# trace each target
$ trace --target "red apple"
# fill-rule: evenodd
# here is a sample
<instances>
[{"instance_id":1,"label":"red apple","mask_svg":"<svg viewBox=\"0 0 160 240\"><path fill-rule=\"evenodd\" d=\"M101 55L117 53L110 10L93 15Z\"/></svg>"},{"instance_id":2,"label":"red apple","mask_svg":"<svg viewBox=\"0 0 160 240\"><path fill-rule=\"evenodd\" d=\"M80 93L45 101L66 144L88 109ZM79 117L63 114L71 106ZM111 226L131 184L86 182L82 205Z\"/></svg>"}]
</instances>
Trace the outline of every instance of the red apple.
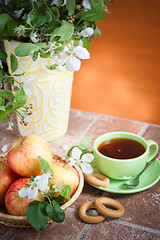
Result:
<instances>
[{"instance_id":1,"label":"red apple","mask_svg":"<svg viewBox=\"0 0 160 240\"><path fill-rule=\"evenodd\" d=\"M36 199L28 199L28 197L25 197L23 198L19 196L18 191L24 187L28 187L27 181L28 183L30 180L30 178L21 178L12 183L7 192L5 198L5 204L7 209L9 213L9 214L17 216L24 216L26 215L27 207L30 202L34 200L40 200L40 194L38 195Z\"/></svg>"},{"instance_id":2,"label":"red apple","mask_svg":"<svg viewBox=\"0 0 160 240\"><path fill-rule=\"evenodd\" d=\"M51 185L53 184L70 185L71 187L71 193L70 198L74 194L79 184L80 180L79 174L78 174L77 170L73 167L69 166L65 161L59 160L53 160L53 162L51 164L51 168L53 172L53 180L51 180Z\"/></svg>"},{"instance_id":3,"label":"red apple","mask_svg":"<svg viewBox=\"0 0 160 240\"><path fill-rule=\"evenodd\" d=\"M7 161L10 168L15 172L21 176L25 177L29 177L38 175L42 174L42 173L39 161L37 157L38 156L40 156L50 163L52 162L52 153L50 148L47 142L41 137L37 135L28 135L22 138L21 138L12 146L7 155Z\"/></svg>"},{"instance_id":4,"label":"red apple","mask_svg":"<svg viewBox=\"0 0 160 240\"><path fill-rule=\"evenodd\" d=\"M5 195L10 185L15 181L18 176L9 168L8 164L4 163L5 162L0 162L0 206L4 205Z\"/></svg>"}]
</instances>

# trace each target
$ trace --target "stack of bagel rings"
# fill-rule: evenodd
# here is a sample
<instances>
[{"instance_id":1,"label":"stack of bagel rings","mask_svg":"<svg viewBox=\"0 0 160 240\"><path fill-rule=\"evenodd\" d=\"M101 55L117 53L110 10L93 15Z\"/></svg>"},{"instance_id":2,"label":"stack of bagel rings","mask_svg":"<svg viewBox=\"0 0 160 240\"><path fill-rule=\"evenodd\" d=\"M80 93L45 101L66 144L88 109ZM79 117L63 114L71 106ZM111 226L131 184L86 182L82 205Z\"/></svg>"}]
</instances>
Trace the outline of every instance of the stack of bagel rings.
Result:
<instances>
[{"instance_id":1,"label":"stack of bagel rings","mask_svg":"<svg viewBox=\"0 0 160 240\"><path fill-rule=\"evenodd\" d=\"M124 213L124 207L117 201L113 199L106 197L102 197L98 198L94 201L88 201L82 204L79 209L78 212L80 218L87 223L98 223L103 221L108 217L113 218L117 218L121 217ZM96 209L99 213L101 215L95 216L90 216L86 214L87 210L89 209L92 208ZM109 208L105 206L105 204L110 206L116 208L115 210Z\"/></svg>"},{"instance_id":2,"label":"stack of bagel rings","mask_svg":"<svg viewBox=\"0 0 160 240\"><path fill-rule=\"evenodd\" d=\"M121 217L124 213L124 207L117 201L113 199L106 197L100 197L102 198L98 198L94 201L88 201L82 204L79 209L78 212L79 215L82 220L88 223L97 223L101 222L107 218L108 217L113 218L117 218ZM98 172L94 172L90 174L84 174L84 178L87 183L88 181L88 183L96 186L105 187L109 184L109 178L106 176ZM95 209L99 212L99 215L97 216L90 216L86 214L87 210L92 208ZM114 210L113 210L105 206L106 205L110 206L114 208L116 209Z\"/></svg>"}]
</instances>

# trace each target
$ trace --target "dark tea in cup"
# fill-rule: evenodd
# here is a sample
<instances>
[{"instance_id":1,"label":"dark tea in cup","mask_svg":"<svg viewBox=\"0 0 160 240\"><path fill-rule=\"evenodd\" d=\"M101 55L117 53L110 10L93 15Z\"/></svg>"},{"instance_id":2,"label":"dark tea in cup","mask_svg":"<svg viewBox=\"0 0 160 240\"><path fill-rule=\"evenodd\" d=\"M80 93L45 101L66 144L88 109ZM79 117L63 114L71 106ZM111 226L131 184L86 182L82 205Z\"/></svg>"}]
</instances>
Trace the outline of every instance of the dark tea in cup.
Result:
<instances>
[{"instance_id":1,"label":"dark tea in cup","mask_svg":"<svg viewBox=\"0 0 160 240\"><path fill-rule=\"evenodd\" d=\"M94 141L93 148L94 160L94 164L97 170L101 173L111 178L119 180L123 180L128 179L139 174L145 167L147 163L155 157L158 151L158 145L155 141L151 140L146 140L142 137L132 133L126 132L116 131L118 132L112 132L104 134L100 136Z\"/></svg>"},{"instance_id":2,"label":"dark tea in cup","mask_svg":"<svg viewBox=\"0 0 160 240\"><path fill-rule=\"evenodd\" d=\"M105 141L100 144L97 149L100 153L106 156L111 158L122 159L130 159L135 158L141 155L145 152L146 149L145 149L144 145L137 141L132 139L124 138L114 138Z\"/></svg>"}]
</instances>

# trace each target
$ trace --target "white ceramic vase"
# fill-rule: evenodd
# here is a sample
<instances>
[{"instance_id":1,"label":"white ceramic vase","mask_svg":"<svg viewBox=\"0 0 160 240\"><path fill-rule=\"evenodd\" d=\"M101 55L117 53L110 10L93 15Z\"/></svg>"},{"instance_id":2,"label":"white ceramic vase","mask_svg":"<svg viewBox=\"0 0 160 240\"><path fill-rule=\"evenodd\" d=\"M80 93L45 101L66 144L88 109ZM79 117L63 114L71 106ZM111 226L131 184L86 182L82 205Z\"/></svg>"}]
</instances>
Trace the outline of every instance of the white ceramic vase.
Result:
<instances>
[{"instance_id":1,"label":"white ceramic vase","mask_svg":"<svg viewBox=\"0 0 160 240\"><path fill-rule=\"evenodd\" d=\"M34 62L30 56L27 57L18 57L18 68L16 73L20 73L24 72L25 73L22 77L17 77L17 80L24 83L24 87L27 97L27 103L33 105L33 111L32 115L29 115L27 120L28 124L27 126L21 125L18 117L18 126L21 136L32 134L40 135L42 137L47 141L50 141L62 137L66 132L68 127L68 123L70 106L71 96L73 77L73 73L69 72L64 67L61 73L56 70L48 70L46 66L52 64L51 59L47 58L39 58ZM4 43L5 49L9 57L11 53L14 53L15 48L21 43L13 40L9 41L5 40ZM8 56L8 64L10 60Z\"/></svg>"}]
</instances>

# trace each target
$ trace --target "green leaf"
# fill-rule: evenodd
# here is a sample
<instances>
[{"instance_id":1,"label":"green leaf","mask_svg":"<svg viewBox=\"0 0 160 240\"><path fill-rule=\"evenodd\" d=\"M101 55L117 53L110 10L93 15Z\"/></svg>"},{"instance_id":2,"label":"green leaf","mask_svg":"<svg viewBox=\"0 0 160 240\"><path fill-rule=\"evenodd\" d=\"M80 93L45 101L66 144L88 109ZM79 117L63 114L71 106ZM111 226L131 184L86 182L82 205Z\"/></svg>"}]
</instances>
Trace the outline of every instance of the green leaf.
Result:
<instances>
[{"instance_id":1,"label":"green leaf","mask_svg":"<svg viewBox=\"0 0 160 240\"><path fill-rule=\"evenodd\" d=\"M22 72L24 73L17 74L13 74L13 76L22 76L26 73Z\"/></svg>"},{"instance_id":2,"label":"green leaf","mask_svg":"<svg viewBox=\"0 0 160 240\"><path fill-rule=\"evenodd\" d=\"M40 47L34 44L30 43L24 43L22 44L17 47L16 46L15 53L16 55L20 57L33 55L36 50L37 52L40 48Z\"/></svg>"},{"instance_id":3,"label":"green leaf","mask_svg":"<svg viewBox=\"0 0 160 240\"><path fill-rule=\"evenodd\" d=\"M6 59L7 57L7 55L5 51L1 49L0 50L0 59Z\"/></svg>"},{"instance_id":4,"label":"green leaf","mask_svg":"<svg viewBox=\"0 0 160 240\"><path fill-rule=\"evenodd\" d=\"M32 57L33 61L36 61L38 57L38 51L36 51L34 52Z\"/></svg>"},{"instance_id":5,"label":"green leaf","mask_svg":"<svg viewBox=\"0 0 160 240\"><path fill-rule=\"evenodd\" d=\"M89 145L93 137L94 136L89 136L85 137L85 138L80 145L81 148L83 149L87 149L87 148Z\"/></svg>"},{"instance_id":6,"label":"green leaf","mask_svg":"<svg viewBox=\"0 0 160 240\"><path fill-rule=\"evenodd\" d=\"M54 196L52 194L51 200L55 200L57 203L61 203L65 201L65 198L64 197L60 195Z\"/></svg>"},{"instance_id":7,"label":"green leaf","mask_svg":"<svg viewBox=\"0 0 160 240\"><path fill-rule=\"evenodd\" d=\"M63 197L68 199L69 201L71 192L71 186L69 185L63 185L60 190L61 197L62 195Z\"/></svg>"},{"instance_id":8,"label":"green leaf","mask_svg":"<svg viewBox=\"0 0 160 240\"><path fill-rule=\"evenodd\" d=\"M68 11L68 15L72 15L74 13L76 6L76 1L74 0L67 0L66 5L66 7Z\"/></svg>"},{"instance_id":9,"label":"green leaf","mask_svg":"<svg viewBox=\"0 0 160 240\"><path fill-rule=\"evenodd\" d=\"M16 57L16 56L11 53L10 57L11 65L11 69L12 73L17 70L18 66L18 61Z\"/></svg>"},{"instance_id":10,"label":"green leaf","mask_svg":"<svg viewBox=\"0 0 160 240\"><path fill-rule=\"evenodd\" d=\"M15 96L13 101L13 105L14 109L18 109L22 107L26 104L27 100L26 94L25 93L22 87L20 90Z\"/></svg>"},{"instance_id":11,"label":"green leaf","mask_svg":"<svg viewBox=\"0 0 160 240\"><path fill-rule=\"evenodd\" d=\"M100 13L95 12L97 11L91 10L87 10L89 11L84 12L81 18L83 19L81 20L88 21L95 21L104 20L105 19L105 15L104 12Z\"/></svg>"},{"instance_id":12,"label":"green leaf","mask_svg":"<svg viewBox=\"0 0 160 240\"><path fill-rule=\"evenodd\" d=\"M102 35L101 34L101 32L99 28L97 26L96 29L94 31L94 36Z\"/></svg>"},{"instance_id":13,"label":"green leaf","mask_svg":"<svg viewBox=\"0 0 160 240\"><path fill-rule=\"evenodd\" d=\"M47 216L46 209L48 203L46 202L41 202L36 200L31 202L30 202L27 208L27 212L26 215L28 219L28 220L33 227L37 230L38 230L38 231L43 229L48 225L49 217Z\"/></svg>"},{"instance_id":14,"label":"green leaf","mask_svg":"<svg viewBox=\"0 0 160 240\"><path fill-rule=\"evenodd\" d=\"M53 199L51 203L47 205L46 210L46 211L48 215L53 221L58 222L63 222L65 218L65 213L63 209L61 209L59 204L54 200Z\"/></svg>"},{"instance_id":15,"label":"green leaf","mask_svg":"<svg viewBox=\"0 0 160 240\"><path fill-rule=\"evenodd\" d=\"M44 6L37 7L32 10L31 11L28 15L27 22L30 26L31 25L39 27L46 22L51 22L52 20L52 13L47 7L43 5Z\"/></svg>"},{"instance_id":16,"label":"green leaf","mask_svg":"<svg viewBox=\"0 0 160 240\"><path fill-rule=\"evenodd\" d=\"M14 31L15 28L20 25L20 23L12 19L13 20L11 20L7 22L8 36L12 37L12 38L16 36L16 33Z\"/></svg>"},{"instance_id":17,"label":"green leaf","mask_svg":"<svg viewBox=\"0 0 160 240\"><path fill-rule=\"evenodd\" d=\"M58 66L58 64L54 64L50 66L45 65L47 66L45 67L49 70L53 70L57 68L56 67Z\"/></svg>"},{"instance_id":18,"label":"green leaf","mask_svg":"<svg viewBox=\"0 0 160 240\"><path fill-rule=\"evenodd\" d=\"M51 7L50 9L52 13L52 16L53 20L58 20L60 15L59 11L57 7Z\"/></svg>"},{"instance_id":19,"label":"green leaf","mask_svg":"<svg viewBox=\"0 0 160 240\"><path fill-rule=\"evenodd\" d=\"M0 106L4 106L4 101L0 96Z\"/></svg>"},{"instance_id":20,"label":"green leaf","mask_svg":"<svg viewBox=\"0 0 160 240\"><path fill-rule=\"evenodd\" d=\"M44 53L46 52L41 52L40 55L40 57L45 58L46 58L50 57L51 53L52 52L48 52Z\"/></svg>"},{"instance_id":21,"label":"green leaf","mask_svg":"<svg viewBox=\"0 0 160 240\"><path fill-rule=\"evenodd\" d=\"M97 12L100 13L100 12L104 12L105 7L104 2L104 0L97 0L99 1L95 0L90 0L91 8Z\"/></svg>"},{"instance_id":22,"label":"green leaf","mask_svg":"<svg viewBox=\"0 0 160 240\"><path fill-rule=\"evenodd\" d=\"M60 41L68 41L72 36L74 32L74 28L73 25L66 21L62 20L62 22L61 27L55 29L55 30L51 36L51 42L55 36L60 36Z\"/></svg>"},{"instance_id":23,"label":"green leaf","mask_svg":"<svg viewBox=\"0 0 160 240\"><path fill-rule=\"evenodd\" d=\"M5 83L7 83L13 85L15 80L14 77L13 77L10 75L9 75L5 77Z\"/></svg>"},{"instance_id":24,"label":"green leaf","mask_svg":"<svg viewBox=\"0 0 160 240\"><path fill-rule=\"evenodd\" d=\"M6 106L5 104L5 110L6 111L0 110L0 122L5 120L8 116L13 110L13 106L9 101L9 104L8 102Z\"/></svg>"},{"instance_id":25,"label":"green leaf","mask_svg":"<svg viewBox=\"0 0 160 240\"><path fill-rule=\"evenodd\" d=\"M11 20L13 20L10 16L10 15L6 13L2 13L1 15L0 13L0 36L2 37L3 36L7 36L8 35L7 22Z\"/></svg>"},{"instance_id":26,"label":"green leaf","mask_svg":"<svg viewBox=\"0 0 160 240\"><path fill-rule=\"evenodd\" d=\"M12 91L8 90L2 90L4 89L0 90L0 97L3 99L7 99L11 98L13 101L14 97L14 93L13 95Z\"/></svg>"},{"instance_id":27,"label":"green leaf","mask_svg":"<svg viewBox=\"0 0 160 240\"><path fill-rule=\"evenodd\" d=\"M87 38L85 37L82 38L83 43L83 47L85 47L88 51L89 49L89 42Z\"/></svg>"},{"instance_id":28,"label":"green leaf","mask_svg":"<svg viewBox=\"0 0 160 240\"><path fill-rule=\"evenodd\" d=\"M0 111L5 111L5 109L6 111L5 106L0 106Z\"/></svg>"},{"instance_id":29,"label":"green leaf","mask_svg":"<svg viewBox=\"0 0 160 240\"><path fill-rule=\"evenodd\" d=\"M44 32L46 35L46 33L50 34L53 33L56 28L60 27L60 23L59 23L55 20L51 22L44 28Z\"/></svg>"},{"instance_id":30,"label":"green leaf","mask_svg":"<svg viewBox=\"0 0 160 240\"><path fill-rule=\"evenodd\" d=\"M40 163L43 174L44 173L50 172L53 173L53 172L48 161L47 161L40 156L38 156L38 159Z\"/></svg>"}]
</instances>

